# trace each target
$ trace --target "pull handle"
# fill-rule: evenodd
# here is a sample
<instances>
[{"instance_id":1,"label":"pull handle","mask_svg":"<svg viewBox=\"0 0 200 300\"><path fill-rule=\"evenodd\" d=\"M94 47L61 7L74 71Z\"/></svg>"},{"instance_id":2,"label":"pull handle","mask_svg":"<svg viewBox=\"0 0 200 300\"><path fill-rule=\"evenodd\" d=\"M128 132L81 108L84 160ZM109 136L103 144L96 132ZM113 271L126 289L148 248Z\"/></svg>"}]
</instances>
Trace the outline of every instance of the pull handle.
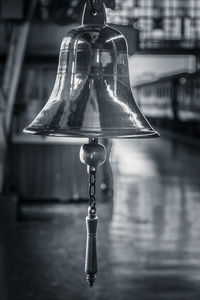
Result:
<instances>
[{"instance_id":1,"label":"pull handle","mask_svg":"<svg viewBox=\"0 0 200 300\"><path fill-rule=\"evenodd\" d=\"M96 238L98 219L98 218L95 214L94 216L88 215L86 218L86 223L87 237L86 246L85 265L85 269L86 279L91 288L92 287L96 278L97 270L97 253Z\"/></svg>"}]
</instances>

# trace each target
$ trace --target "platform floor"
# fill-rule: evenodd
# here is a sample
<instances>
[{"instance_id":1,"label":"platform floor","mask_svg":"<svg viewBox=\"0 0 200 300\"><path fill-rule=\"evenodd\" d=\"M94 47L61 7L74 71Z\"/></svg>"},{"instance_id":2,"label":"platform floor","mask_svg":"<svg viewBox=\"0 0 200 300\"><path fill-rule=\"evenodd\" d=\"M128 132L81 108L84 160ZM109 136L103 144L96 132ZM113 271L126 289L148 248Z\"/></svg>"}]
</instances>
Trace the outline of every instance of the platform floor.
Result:
<instances>
[{"instance_id":1,"label":"platform floor","mask_svg":"<svg viewBox=\"0 0 200 300\"><path fill-rule=\"evenodd\" d=\"M85 226L84 221L87 209L86 204L52 205L28 208L23 209L24 213L29 219L25 221L15 222L9 226L1 226L0 237L0 300L77 300L87 299L97 300L196 300L200 300L200 149L168 138L162 138L153 140L128 140L115 142L112 155L115 185L114 201L109 203L101 203L98 207L99 222L98 247L99 271L96 283L92 289L87 286L84 277Z\"/></svg>"}]
</instances>

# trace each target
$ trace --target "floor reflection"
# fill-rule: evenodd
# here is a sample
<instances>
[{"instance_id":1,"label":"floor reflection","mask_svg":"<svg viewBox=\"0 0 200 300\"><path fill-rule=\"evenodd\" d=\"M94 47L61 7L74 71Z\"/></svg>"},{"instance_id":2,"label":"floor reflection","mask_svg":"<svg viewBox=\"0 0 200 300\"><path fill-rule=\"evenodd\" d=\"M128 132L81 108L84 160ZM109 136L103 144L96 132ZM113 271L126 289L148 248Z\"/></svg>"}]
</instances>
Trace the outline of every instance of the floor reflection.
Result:
<instances>
[{"instance_id":1,"label":"floor reflection","mask_svg":"<svg viewBox=\"0 0 200 300\"><path fill-rule=\"evenodd\" d=\"M126 291L136 293L135 299L197 299L200 295L200 286L199 282L200 276L200 224L199 220L200 214L200 180L199 176L200 168L199 154L198 149L188 149L186 146L164 139L154 141L117 141L115 147L115 154L118 158L118 165L116 169L114 181L115 199L114 212L110 229L110 233L112 241L112 253L115 264L114 272L119 281L126 278L132 280L132 284L126 282ZM136 290L133 285L137 285Z\"/></svg>"},{"instance_id":2,"label":"floor reflection","mask_svg":"<svg viewBox=\"0 0 200 300\"><path fill-rule=\"evenodd\" d=\"M183 299L200 300L200 175L200 169L199 150L168 139L162 138L153 140L119 140L114 143L111 157L114 174L114 204L105 202L98 205L99 225L98 246L99 272L94 288L90 289L85 283L83 271L84 267L85 229L84 219L87 211L87 204L54 205L44 208L35 207L32 213L51 216L51 220L30 221L17 223L9 230L5 227L3 232L0 236L0 261L1 265L0 280L0 286L5 286L0 292L0 299L10 300L37 299L37 300L90 299L142 300Z\"/></svg>"}]
</instances>

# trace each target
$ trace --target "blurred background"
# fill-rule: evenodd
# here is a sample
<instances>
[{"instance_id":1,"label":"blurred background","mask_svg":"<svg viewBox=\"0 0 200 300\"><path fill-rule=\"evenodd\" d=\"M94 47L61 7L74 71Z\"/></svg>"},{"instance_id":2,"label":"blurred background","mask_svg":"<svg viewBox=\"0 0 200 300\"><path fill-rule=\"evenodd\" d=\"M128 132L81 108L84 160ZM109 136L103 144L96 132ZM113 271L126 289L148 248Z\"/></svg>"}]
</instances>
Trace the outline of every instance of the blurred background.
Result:
<instances>
[{"instance_id":1,"label":"blurred background","mask_svg":"<svg viewBox=\"0 0 200 300\"><path fill-rule=\"evenodd\" d=\"M105 164L99 168L97 194L99 222L98 248L99 270L97 280L92 290L87 286L84 276L85 233L85 219L88 203L88 182L86 168L79 160L79 148L87 140L76 138L54 138L26 135L21 132L34 118L45 104L52 90L56 75L59 51L62 39L71 28L80 24L82 11L85 1L75 0L0 0L0 207L0 299L5 300L35 299L40 300L86 299L147 300L182 299L196 300L200 298L200 104L200 0L105 0L108 23L122 32L127 39L129 51L129 67L132 91L138 104L151 124L160 132L161 137L157 139L139 140L102 140L107 149L108 157Z\"/></svg>"}]
</instances>

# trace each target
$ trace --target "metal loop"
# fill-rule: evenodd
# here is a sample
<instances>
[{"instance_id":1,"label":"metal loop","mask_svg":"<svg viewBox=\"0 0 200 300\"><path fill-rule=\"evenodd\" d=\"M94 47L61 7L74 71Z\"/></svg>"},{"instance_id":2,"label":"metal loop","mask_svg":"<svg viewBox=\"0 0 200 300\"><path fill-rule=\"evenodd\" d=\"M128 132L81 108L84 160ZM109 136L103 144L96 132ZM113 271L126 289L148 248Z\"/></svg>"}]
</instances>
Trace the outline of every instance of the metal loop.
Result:
<instances>
[{"instance_id":1,"label":"metal loop","mask_svg":"<svg viewBox=\"0 0 200 300\"><path fill-rule=\"evenodd\" d=\"M95 183L96 179L96 173L94 172L90 172L90 181L91 183Z\"/></svg>"},{"instance_id":2,"label":"metal loop","mask_svg":"<svg viewBox=\"0 0 200 300\"><path fill-rule=\"evenodd\" d=\"M90 175L90 182L91 184L95 184L96 182L96 173L95 172L91 172Z\"/></svg>"},{"instance_id":3,"label":"metal loop","mask_svg":"<svg viewBox=\"0 0 200 300\"><path fill-rule=\"evenodd\" d=\"M88 209L88 214L91 215L95 215L96 213L96 207L94 206L95 207L89 206Z\"/></svg>"},{"instance_id":4,"label":"metal loop","mask_svg":"<svg viewBox=\"0 0 200 300\"><path fill-rule=\"evenodd\" d=\"M95 185L91 185L90 183L89 190L89 194L90 198L95 196L95 194L96 190Z\"/></svg>"},{"instance_id":5,"label":"metal loop","mask_svg":"<svg viewBox=\"0 0 200 300\"><path fill-rule=\"evenodd\" d=\"M89 0L90 5L91 9L91 14L92 16L96 16L97 15L97 11L95 10L94 3L95 0Z\"/></svg>"},{"instance_id":6,"label":"metal loop","mask_svg":"<svg viewBox=\"0 0 200 300\"><path fill-rule=\"evenodd\" d=\"M93 205L91 204L95 205L95 196L90 196L90 204Z\"/></svg>"}]
</instances>

